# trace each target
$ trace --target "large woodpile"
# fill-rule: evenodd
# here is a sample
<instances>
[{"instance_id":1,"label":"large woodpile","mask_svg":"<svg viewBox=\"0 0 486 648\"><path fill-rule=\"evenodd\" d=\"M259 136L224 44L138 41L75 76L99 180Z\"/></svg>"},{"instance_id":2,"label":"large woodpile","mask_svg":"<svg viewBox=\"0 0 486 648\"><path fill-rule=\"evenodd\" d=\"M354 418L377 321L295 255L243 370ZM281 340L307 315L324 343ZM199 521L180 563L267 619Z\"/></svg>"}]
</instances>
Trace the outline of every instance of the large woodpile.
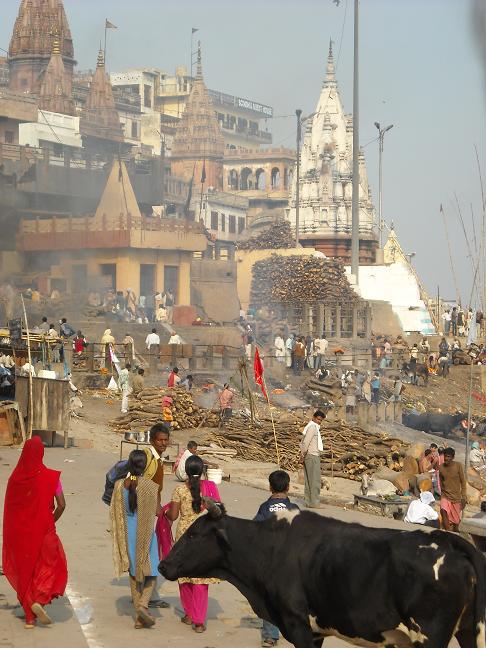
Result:
<instances>
[{"instance_id":1,"label":"large woodpile","mask_svg":"<svg viewBox=\"0 0 486 648\"><path fill-rule=\"evenodd\" d=\"M321 455L321 474L359 480L362 473L375 470L387 463L387 457L394 452L402 452L409 446L400 440L366 432L358 426L341 422L334 423L327 421L320 427L325 451ZM203 444L234 450L238 459L273 463L277 461L273 431L270 419L261 420L261 427L253 426L249 423L235 417L226 424L225 429L212 432L204 439ZM287 470L297 471L299 467L299 444L304 423L296 419L276 422L277 439L279 446L281 467Z\"/></svg>"},{"instance_id":2,"label":"large woodpile","mask_svg":"<svg viewBox=\"0 0 486 648\"><path fill-rule=\"evenodd\" d=\"M272 225L260 233L246 240L239 241L237 245L238 249L243 250L272 249L292 248L295 242L295 238L292 232L288 221L280 221Z\"/></svg>"},{"instance_id":3,"label":"large woodpile","mask_svg":"<svg viewBox=\"0 0 486 648\"><path fill-rule=\"evenodd\" d=\"M348 282L342 262L335 259L299 255L283 256L273 254L268 258L255 262L252 269L251 303L258 306L277 302L290 303L311 303L315 302L358 301L359 298Z\"/></svg>"},{"instance_id":4,"label":"large woodpile","mask_svg":"<svg viewBox=\"0 0 486 648\"><path fill-rule=\"evenodd\" d=\"M165 395L174 399L171 407L173 418L172 429L178 429L195 428L201 423L206 427L216 427L219 422L219 412L207 410L198 406L194 401L192 395L183 388L146 388L136 396L129 396L129 412L117 418L110 422L111 427L121 433L129 431L145 430L155 424L163 421L162 414L162 400Z\"/></svg>"}]
</instances>

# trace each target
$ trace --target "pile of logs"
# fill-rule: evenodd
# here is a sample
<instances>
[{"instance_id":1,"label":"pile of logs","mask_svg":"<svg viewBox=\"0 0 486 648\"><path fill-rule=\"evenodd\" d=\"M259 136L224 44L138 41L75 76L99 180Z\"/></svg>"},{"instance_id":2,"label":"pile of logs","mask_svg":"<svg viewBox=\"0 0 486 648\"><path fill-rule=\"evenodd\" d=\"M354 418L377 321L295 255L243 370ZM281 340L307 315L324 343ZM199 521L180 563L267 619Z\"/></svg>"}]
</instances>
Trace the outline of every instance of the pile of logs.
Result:
<instances>
[{"instance_id":1,"label":"pile of logs","mask_svg":"<svg viewBox=\"0 0 486 648\"><path fill-rule=\"evenodd\" d=\"M173 418L172 429L184 429L198 427L201 423L206 427L217 427L219 423L219 412L207 410L195 404L192 395L183 388L146 388L135 396L129 396L129 412L117 418L110 422L110 426L120 433L130 431L145 430L156 423L162 422L162 400L164 396L170 396L173 400L171 408Z\"/></svg>"},{"instance_id":2,"label":"pile of logs","mask_svg":"<svg viewBox=\"0 0 486 648\"><path fill-rule=\"evenodd\" d=\"M326 407L330 402L336 406L341 404L343 400L343 393L341 385L341 380L335 375L331 374L329 377L322 381L312 377L305 381L301 387L302 393L306 401L317 407Z\"/></svg>"},{"instance_id":3,"label":"pile of logs","mask_svg":"<svg viewBox=\"0 0 486 648\"><path fill-rule=\"evenodd\" d=\"M366 432L358 426L341 422L325 421L321 427L324 451L321 455L321 471L323 475L359 480L362 473L375 470L387 464L387 458L394 452L403 453L408 446L400 440ZM253 426L248 422L234 417L226 424L224 429L212 432L204 440L204 444L234 450L239 459L254 461L276 463L277 459L272 425L269 419L260 420L261 427ZM297 471L299 467L299 444L304 423L296 419L275 422L280 455L280 464L283 469Z\"/></svg>"},{"instance_id":4,"label":"pile of logs","mask_svg":"<svg viewBox=\"0 0 486 648\"><path fill-rule=\"evenodd\" d=\"M239 241L237 245L238 249L243 250L274 249L289 248L294 246L295 238L291 231L290 225L288 221L280 221L272 225L260 233L246 240Z\"/></svg>"},{"instance_id":5,"label":"pile of logs","mask_svg":"<svg viewBox=\"0 0 486 648\"><path fill-rule=\"evenodd\" d=\"M257 306L274 302L293 303L333 302L340 301L354 302L360 299L349 284L342 262L335 259L296 255L282 256L273 253L270 257L254 263L252 270L251 303Z\"/></svg>"}]
</instances>

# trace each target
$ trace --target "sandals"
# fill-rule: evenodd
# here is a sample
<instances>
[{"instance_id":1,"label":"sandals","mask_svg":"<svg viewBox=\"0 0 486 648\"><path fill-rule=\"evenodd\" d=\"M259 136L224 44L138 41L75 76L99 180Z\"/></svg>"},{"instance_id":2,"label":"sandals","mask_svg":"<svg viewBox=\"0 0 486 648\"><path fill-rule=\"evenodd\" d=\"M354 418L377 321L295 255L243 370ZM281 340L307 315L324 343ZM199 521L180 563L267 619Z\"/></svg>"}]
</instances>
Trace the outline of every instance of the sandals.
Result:
<instances>
[{"instance_id":1,"label":"sandals","mask_svg":"<svg viewBox=\"0 0 486 648\"><path fill-rule=\"evenodd\" d=\"M197 624L199 625L195 625L194 628L193 628L196 633L202 633L206 631L206 626L203 624Z\"/></svg>"},{"instance_id":2,"label":"sandals","mask_svg":"<svg viewBox=\"0 0 486 648\"><path fill-rule=\"evenodd\" d=\"M40 623L44 625L49 625L53 623L51 619L44 609L41 604L36 602L31 606L31 610L35 615L40 622Z\"/></svg>"},{"instance_id":3,"label":"sandals","mask_svg":"<svg viewBox=\"0 0 486 648\"><path fill-rule=\"evenodd\" d=\"M161 599L157 599L149 602L148 607L151 608L158 608L165 609L170 608L170 604L166 602Z\"/></svg>"},{"instance_id":4,"label":"sandals","mask_svg":"<svg viewBox=\"0 0 486 648\"><path fill-rule=\"evenodd\" d=\"M181 622L184 624L192 626L192 620L186 615L181 618Z\"/></svg>"},{"instance_id":5,"label":"sandals","mask_svg":"<svg viewBox=\"0 0 486 648\"><path fill-rule=\"evenodd\" d=\"M138 621L142 622L143 626L149 628L147 627L152 627L155 623L155 619L148 612L146 608L140 607L137 611L138 616L137 621Z\"/></svg>"}]
</instances>

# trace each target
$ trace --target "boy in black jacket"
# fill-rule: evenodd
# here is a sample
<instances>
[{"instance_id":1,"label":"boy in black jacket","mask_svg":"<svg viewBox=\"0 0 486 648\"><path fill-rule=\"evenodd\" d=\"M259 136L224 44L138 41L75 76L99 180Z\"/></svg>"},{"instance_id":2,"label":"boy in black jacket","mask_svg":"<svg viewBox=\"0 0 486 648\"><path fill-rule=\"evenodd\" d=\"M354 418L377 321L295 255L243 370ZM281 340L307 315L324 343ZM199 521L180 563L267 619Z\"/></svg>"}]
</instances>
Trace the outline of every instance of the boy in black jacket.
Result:
<instances>
[{"instance_id":1,"label":"boy in black jacket","mask_svg":"<svg viewBox=\"0 0 486 648\"><path fill-rule=\"evenodd\" d=\"M272 515L285 510L299 510L299 507L291 502L288 496L290 481L288 473L282 470L276 470L269 475L269 481L270 489L272 494L269 499L262 503L254 519L256 521L263 521L271 517ZM279 629L268 621L263 620L262 633L262 648L271 648L277 645L279 638Z\"/></svg>"}]
</instances>

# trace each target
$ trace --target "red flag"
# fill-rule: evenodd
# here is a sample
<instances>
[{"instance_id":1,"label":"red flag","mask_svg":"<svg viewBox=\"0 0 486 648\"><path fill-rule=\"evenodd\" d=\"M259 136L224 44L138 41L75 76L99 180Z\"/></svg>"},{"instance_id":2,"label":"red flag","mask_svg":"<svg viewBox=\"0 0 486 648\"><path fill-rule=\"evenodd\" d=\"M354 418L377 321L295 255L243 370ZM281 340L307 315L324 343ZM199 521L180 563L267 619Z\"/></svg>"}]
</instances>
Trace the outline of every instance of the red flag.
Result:
<instances>
[{"instance_id":1,"label":"red flag","mask_svg":"<svg viewBox=\"0 0 486 648\"><path fill-rule=\"evenodd\" d=\"M263 365L260 357L259 352L257 347L255 347L254 366L254 375L255 383L259 384L263 393L264 397L268 400L268 396L265 387L263 375L264 371Z\"/></svg>"}]
</instances>

